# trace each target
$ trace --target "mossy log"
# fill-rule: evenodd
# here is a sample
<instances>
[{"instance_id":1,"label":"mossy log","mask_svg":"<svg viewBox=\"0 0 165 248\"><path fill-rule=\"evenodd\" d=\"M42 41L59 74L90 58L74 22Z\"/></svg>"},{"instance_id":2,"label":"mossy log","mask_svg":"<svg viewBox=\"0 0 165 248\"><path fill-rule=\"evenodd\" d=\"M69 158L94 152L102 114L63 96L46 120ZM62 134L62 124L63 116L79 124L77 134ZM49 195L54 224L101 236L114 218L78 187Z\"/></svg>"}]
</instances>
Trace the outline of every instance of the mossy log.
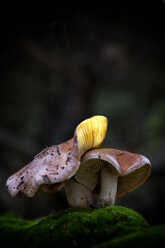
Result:
<instances>
[{"instance_id":1,"label":"mossy log","mask_svg":"<svg viewBox=\"0 0 165 248\"><path fill-rule=\"evenodd\" d=\"M85 247L100 246L106 242L109 242L118 238L122 238L128 235L141 232L145 232L149 229L149 225L145 219L138 213L128 208L117 206L112 206L97 210L93 209L84 209L70 208L62 212L35 220L24 220L11 214L7 214L0 217L0 238L2 247L41 247Z\"/></svg>"}]
</instances>

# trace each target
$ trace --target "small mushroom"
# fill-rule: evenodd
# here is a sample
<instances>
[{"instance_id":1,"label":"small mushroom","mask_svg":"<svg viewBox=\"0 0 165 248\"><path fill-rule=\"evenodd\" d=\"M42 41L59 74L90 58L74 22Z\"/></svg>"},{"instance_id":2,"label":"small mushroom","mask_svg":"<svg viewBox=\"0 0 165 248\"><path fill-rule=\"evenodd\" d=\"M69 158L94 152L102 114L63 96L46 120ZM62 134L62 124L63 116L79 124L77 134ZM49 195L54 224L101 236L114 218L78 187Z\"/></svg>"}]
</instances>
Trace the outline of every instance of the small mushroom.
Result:
<instances>
[{"instance_id":1,"label":"small mushroom","mask_svg":"<svg viewBox=\"0 0 165 248\"><path fill-rule=\"evenodd\" d=\"M59 145L54 145L45 149L35 156L33 160L28 164L10 177L7 179L6 185L11 196L14 196L21 193L29 197L33 196L39 188L40 188L47 192L56 192L64 186L63 182L74 176L78 169L79 168L81 156L90 149L99 147L104 140L107 128L107 118L103 116L94 116L80 123L75 130L74 137L66 142Z\"/></svg>"},{"instance_id":2,"label":"small mushroom","mask_svg":"<svg viewBox=\"0 0 165 248\"><path fill-rule=\"evenodd\" d=\"M145 157L141 155L119 150L105 148L101 149L96 149L86 152L82 158L82 162L77 172L72 180L71 188L72 189L70 197L71 205L75 206L88 207L93 203L92 194L97 194L98 200L96 207L98 208L103 207L109 205L114 205L116 196L118 197L132 191L144 183L149 176L151 171L151 165L149 160ZM72 196L77 194L77 184L79 191L80 185L84 188L81 194L79 193L80 202L78 204L76 200ZM82 195L83 201L82 203L81 197ZM73 179L74 181L74 188L73 185ZM83 191L85 187L86 191Z\"/></svg>"}]
</instances>

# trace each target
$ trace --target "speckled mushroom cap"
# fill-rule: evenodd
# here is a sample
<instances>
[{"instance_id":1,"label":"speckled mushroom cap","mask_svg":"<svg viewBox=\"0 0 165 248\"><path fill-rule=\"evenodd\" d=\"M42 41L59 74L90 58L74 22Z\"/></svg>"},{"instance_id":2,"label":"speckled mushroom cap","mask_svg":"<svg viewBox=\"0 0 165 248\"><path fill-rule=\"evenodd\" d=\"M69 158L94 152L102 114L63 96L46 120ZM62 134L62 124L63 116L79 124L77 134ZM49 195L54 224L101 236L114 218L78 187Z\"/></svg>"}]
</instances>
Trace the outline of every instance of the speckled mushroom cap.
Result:
<instances>
[{"instance_id":1,"label":"speckled mushroom cap","mask_svg":"<svg viewBox=\"0 0 165 248\"><path fill-rule=\"evenodd\" d=\"M37 155L34 158L31 162L7 179L6 185L11 196L14 196L21 193L29 197L33 196L39 188L40 188L47 192L53 192L57 191L63 187L63 182L68 179L75 175L79 167L82 154L86 151L93 148L99 147L103 141L105 137L108 122L106 117L102 116L94 116L80 123L77 127L75 131L74 137L66 142L58 145L54 145L45 149Z\"/></svg>"},{"instance_id":2,"label":"speckled mushroom cap","mask_svg":"<svg viewBox=\"0 0 165 248\"><path fill-rule=\"evenodd\" d=\"M89 188L91 190L97 193L99 184L100 172L102 168L106 168L110 173L114 173L118 176L117 197L121 196L127 193L132 191L141 185L146 181L149 176L151 172L151 164L149 160L145 156L120 150L104 148L102 149L96 149L86 152L82 158L82 162L78 171L75 176L75 180Z\"/></svg>"}]
</instances>

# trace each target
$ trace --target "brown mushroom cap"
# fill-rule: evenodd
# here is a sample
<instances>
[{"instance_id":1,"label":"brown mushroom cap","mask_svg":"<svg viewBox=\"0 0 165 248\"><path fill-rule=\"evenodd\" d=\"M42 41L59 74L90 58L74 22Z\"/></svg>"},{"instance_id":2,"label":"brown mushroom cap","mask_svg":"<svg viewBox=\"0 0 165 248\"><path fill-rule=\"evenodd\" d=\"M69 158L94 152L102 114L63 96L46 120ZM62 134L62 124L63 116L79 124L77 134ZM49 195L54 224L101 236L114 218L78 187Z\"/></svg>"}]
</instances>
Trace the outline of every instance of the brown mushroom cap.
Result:
<instances>
[{"instance_id":1,"label":"brown mushroom cap","mask_svg":"<svg viewBox=\"0 0 165 248\"><path fill-rule=\"evenodd\" d=\"M100 146L104 139L106 133L107 127L107 118L103 116L94 116L80 123L77 127L75 131L74 137L66 142L58 145L54 145L45 149L38 154L34 158L30 163L8 178L6 185L10 194L14 196L21 193L29 197L33 196L39 188L40 188L47 192L53 192L57 191L63 187L63 182L74 176L78 169L80 164L81 155L86 151L93 148ZM53 185L57 183L59 185Z\"/></svg>"},{"instance_id":2,"label":"brown mushroom cap","mask_svg":"<svg viewBox=\"0 0 165 248\"><path fill-rule=\"evenodd\" d=\"M99 175L101 169L106 168L110 172L114 173L118 176L117 197L121 196L127 193L132 191L144 183L149 176L151 172L151 163L145 156L120 150L104 148L102 149L96 149L86 152L82 158L82 162L78 171L75 176L76 181L86 186L96 193L98 191Z\"/></svg>"}]
</instances>

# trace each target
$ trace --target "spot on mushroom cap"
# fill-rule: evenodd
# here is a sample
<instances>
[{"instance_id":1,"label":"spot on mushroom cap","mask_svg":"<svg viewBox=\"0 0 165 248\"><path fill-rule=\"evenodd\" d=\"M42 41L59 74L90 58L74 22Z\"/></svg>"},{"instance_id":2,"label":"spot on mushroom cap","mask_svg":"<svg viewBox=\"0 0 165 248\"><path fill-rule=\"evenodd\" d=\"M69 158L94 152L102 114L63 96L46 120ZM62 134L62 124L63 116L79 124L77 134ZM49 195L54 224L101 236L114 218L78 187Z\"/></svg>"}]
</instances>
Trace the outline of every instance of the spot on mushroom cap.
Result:
<instances>
[{"instance_id":1,"label":"spot on mushroom cap","mask_svg":"<svg viewBox=\"0 0 165 248\"><path fill-rule=\"evenodd\" d=\"M141 185L146 181L149 176L151 172L151 164L149 160L145 157L141 155L125 151L118 150L114 149L102 148L104 149L96 149L86 152L82 158L82 163L80 167L75 176L75 179L79 182L87 186L90 185L90 180L89 176L91 177L92 185L93 189L95 185L95 193L97 194L99 190L98 183L98 179L99 177L98 172L103 168L107 168L107 170L111 169L110 170L118 175L118 181L117 196L120 196L132 191ZM88 183L86 179L85 174L89 174L88 177ZM91 168L93 166L94 170ZM113 166L113 171L111 170ZM93 174L92 171L93 170Z\"/></svg>"},{"instance_id":2,"label":"spot on mushroom cap","mask_svg":"<svg viewBox=\"0 0 165 248\"><path fill-rule=\"evenodd\" d=\"M98 115L87 119L79 124L76 129L75 133L75 137L77 137L78 142L80 146L80 153L83 154L84 152L93 148L98 148L102 143L105 137L107 129L108 123L108 122L107 118L103 116Z\"/></svg>"}]
</instances>

